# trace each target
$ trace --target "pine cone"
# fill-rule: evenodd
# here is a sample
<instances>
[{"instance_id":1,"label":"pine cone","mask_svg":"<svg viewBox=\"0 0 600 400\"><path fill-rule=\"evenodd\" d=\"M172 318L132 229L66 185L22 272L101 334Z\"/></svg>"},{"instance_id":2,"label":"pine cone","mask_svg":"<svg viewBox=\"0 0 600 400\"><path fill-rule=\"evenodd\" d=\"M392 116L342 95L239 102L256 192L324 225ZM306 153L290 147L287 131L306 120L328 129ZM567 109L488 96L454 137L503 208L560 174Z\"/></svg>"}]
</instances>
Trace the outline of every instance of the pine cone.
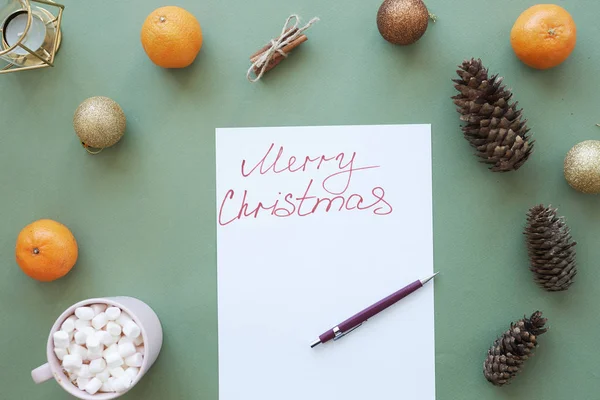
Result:
<instances>
[{"instance_id":1,"label":"pine cone","mask_svg":"<svg viewBox=\"0 0 600 400\"><path fill-rule=\"evenodd\" d=\"M526 239L530 262L530 269L534 274L534 279L540 286L549 291L562 291L568 289L577 273L575 247L577 243L572 241L570 230L562 217L557 217L557 210L542 205L538 205L530 209L527 216L527 225L525 231Z\"/></svg>"},{"instance_id":2,"label":"pine cone","mask_svg":"<svg viewBox=\"0 0 600 400\"><path fill-rule=\"evenodd\" d=\"M454 79L455 87L460 93L452 98L461 116L461 120L467 122L462 128L464 136L477 151L476 155L482 158L483 163L491 164L490 171L499 172L506 172L519 169L528 159L533 150L533 143L527 135L529 131L526 125L527 120L522 120L522 110L517 108L518 103L510 101L512 94L502 83L503 78L497 75L489 76L488 71L482 65L481 60L472 59L468 61L464 61L457 73L461 79Z\"/></svg>"},{"instance_id":3,"label":"pine cone","mask_svg":"<svg viewBox=\"0 0 600 400\"><path fill-rule=\"evenodd\" d=\"M525 360L533 355L533 350L537 345L537 337L548 330L544 327L547 321L542 315L541 311L536 311L529 319L525 317L515 323L511 323L511 327L503 335L496 339L489 351L483 367L484 376L488 381L497 386L501 386L509 382L520 371Z\"/></svg>"}]
</instances>

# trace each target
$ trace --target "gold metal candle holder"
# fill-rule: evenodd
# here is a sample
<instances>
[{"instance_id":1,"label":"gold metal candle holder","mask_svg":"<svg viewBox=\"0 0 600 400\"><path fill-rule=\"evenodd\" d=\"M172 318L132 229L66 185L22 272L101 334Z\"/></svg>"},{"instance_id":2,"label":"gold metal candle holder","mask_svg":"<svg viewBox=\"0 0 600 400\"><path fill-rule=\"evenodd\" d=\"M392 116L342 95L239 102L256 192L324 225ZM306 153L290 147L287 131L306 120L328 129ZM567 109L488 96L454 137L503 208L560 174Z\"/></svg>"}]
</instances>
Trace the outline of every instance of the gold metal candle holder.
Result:
<instances>
[{"instance_id":1,"label":"gold metal candle holder","mask_svg":"<svg viewBox=\"0 0 600 400\"><path fill-rule=\"evenodd\" d=\"M64 5L48 0L0 0L0 35L1 39L0 52L0 58L7 64L0 69L0 74L19 71L50 67L54 67L54 59L61 42L61 25ZM31 4L37 3L46 7ZM54 8L54 13L49 10Z\"/></svg>"}]
</instances>

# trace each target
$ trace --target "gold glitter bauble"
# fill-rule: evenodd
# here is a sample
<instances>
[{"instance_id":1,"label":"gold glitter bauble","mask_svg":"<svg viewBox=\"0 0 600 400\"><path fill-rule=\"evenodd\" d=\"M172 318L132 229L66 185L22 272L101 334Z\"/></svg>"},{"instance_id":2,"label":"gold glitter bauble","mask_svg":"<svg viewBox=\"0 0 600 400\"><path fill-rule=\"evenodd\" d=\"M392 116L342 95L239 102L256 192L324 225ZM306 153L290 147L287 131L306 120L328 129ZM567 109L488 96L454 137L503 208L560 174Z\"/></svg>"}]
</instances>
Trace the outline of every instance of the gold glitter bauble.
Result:
<instances>
[{"instance_id":1,"label":"gold glitter bauble","mask_svg":"<svg viewBox=\"0 0 600 400\"><path fill-rule=\"evenodd\" d=\"M573 188L581 192L595 194L600 193L600 141L596 140L590 140L579 143L568 152L564 162L564 174L567 181Z\"/></svg>"},{"instance_id":2,"label":"gold glitter bauble","mask_svg":"<svg viewBox=\"0 0 600 400\"><path fill-rule=\"evenodd\" d=\"M112 146L118 142L125 133L126 125L126 117L119 104L107 97L98 96L89 98L79 105L75 113L73 121L75 131L84 146L100 149Z\"/></svg>"},{"instance_id":3,"label":"gold glitter bauble","mask_svg":"<svg viewBox=\"0 0 600 400\"><path fill-rule=\"evenodd\" d=\"M421 38L427 29L429 21L429 12L422 0L385 0L379 9L377 16L377 23L379 31L384 39L394 44L407 45L414 43Z\"/></svg>"}]
</instances>

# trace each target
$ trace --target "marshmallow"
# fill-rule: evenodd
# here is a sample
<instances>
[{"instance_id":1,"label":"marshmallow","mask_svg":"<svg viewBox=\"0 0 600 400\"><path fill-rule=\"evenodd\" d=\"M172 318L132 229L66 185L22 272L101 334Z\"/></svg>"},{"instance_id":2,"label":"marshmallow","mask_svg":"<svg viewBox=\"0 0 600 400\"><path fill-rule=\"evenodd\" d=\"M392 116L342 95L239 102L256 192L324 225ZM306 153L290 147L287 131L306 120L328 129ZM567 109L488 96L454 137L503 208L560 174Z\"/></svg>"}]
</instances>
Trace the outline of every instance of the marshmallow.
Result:
<instances>
[{"instance_id":1,"label":"marshmallow","mask_svg":"<svg viewBox=\"0 0 600 400\"><path fill-rule=\"evenodd\" d=\"M82 356L78 354L69 354L64 357L62 363L63 367L68 370L73 370L78 369L82 366L83 360Z\"/></svg>"},{"instance_id":2,"label":"marshmallow","mask_svg":"<svg viewBox=\"0 0 600 400\"><path fill-rule=\"evenodd\" d=\"M121 336L118 342L119 346L121 344L128 343L126 342L132 343L133 341L134 340L126 336Z\"/></svg>"},{"instance_id":3,"label":"marshmallow","mask_svg":"<svg viewBox=\"0 0 600 400\"><path fill-rule=\"evenodd\" d=\"M136 348L132 342L125 342L123 343L118 345L118 350L119 354L122 358L126 358L135 354L136 352Z\"/></svg>"},{"instance_id":4,"label":"marshmallow","mask_svg":"<svg viewBox=\"0 0 600 400\"><path fill-rule=\"evenodd\" d=\"M114 392L122 392L126 390L125 384L125 380L123 380L119 381L116 377L115 379L111 384L111 386Z\"/></svg>"},{"instance_id":5,"label":"marshmallow","mask_svg":"<svg viewBox=\"0 0 600 400\"><path fill-rule=\"evenodd\" d=\"M107 347L117 343L120 337L118 336L113 336L108 333L109 332L103 331L99 331L97 334L102 344L103 344Z\"/></svg>"},{"instance_id":6,"label":"marshmallow","mask_svg":"<svg viewBox=\"0 0 600 400\"><path fill-rule=\"evenodd\" d=\"M125 375L121 377L114 380L112 384L114 391L119 392L123 392L130 388L131 386L132 381L129 376Z\"/></svg>"},{"instance_id":7,"label":"marshmallow","mask_svg":"<svg viewBox=\"0 0 600 400\"><path fill-rule=\"evenodd\" d=\"M87 385L86 385L84 390L91 395L93 395L99 391L103 384L103 382L97 378L92 378L94 379L91 379Z\"/></svg>"},{"instance_id":8,"label":"marshmallow","mask_svg":"<svg viewBox=\"0 0 600 400\"><path fill-rule=\"evenodd\" d=\"M87 338L87 334L81 331L77 331L74 335L74 340L77 345L82 345L86 343Z\"/></svg>"},{"instance_id":9,"label":"marshmallow","mask_svg":"<svg viewBox=\"0 0 600 400\"><path fill-rule=\"evenodd\" d=\"M96 330L100 330L101 329L107 324L108 320L107 315L103 312L102 312L98 314L92 319L92 325Z\"/></svg>"},{"instance_id":10,"label":"marshmallow","mask_svg":"<svg viewBox=\"0 0 600 400\"><path fill-rule=\"evenodd\" d=\"M98 353L98 351L102 352L102 346L97 336L95 335L91 335L87 337L86 342L87 349L95 353Z\"/></svg>"},{"instance_id":11,"label":"marshmallow","mask_svg":"<svg viewBox=\"0 0 600 400\"><path fill-rule=\"evenodd\" d=\"M119 378L125 375L125 370L121 367L116 367L118 368L110 369L109 371L111 376L116 377L114 378Z\"/></svg>"},{"instance_id":12,"label":"marshmallow","mask_svg":"<svg viewBox=\"0 0 600 400\"><path fill-rule=\"evenodd\" d=\"M63 331L58 331L53 334L54 346L57 348L61 348L66 349L69 345L69 335L67 332Z\"/></svg>"},{"instance_id":13,"label":"marshmallow","mask_svg":"<svg viewBox=\"0 0 600 400\"><path fill-rule=\"evenodd\" d=\"M66 319L62 324L61 326L61 330L66 332L69 333L74 331L75 327L75 321L77 320L76 316L72 315Z\"/></svg>"},{"instance_id":14,"label":"marshmallow","mask_svg":"<svg viewBox=\"0 0 600 400\"><path fill-rule=\"evenodd\" d=\"M107 346L111 345L114 341L113 337L109 332L101 330L102 331L97 331L95 335L98 339L102 345L106 345Z\"/></svg>"},{"instance_id":15,"label":"marshmallow","mask_svg":"<svg viewBox=\"0 0 600 400\"><path fill-rule=\"evenodd\" d=\"M101 389L100 387L100 392L105 392L103 393L109 392L113 392L112 385L107 381L105 382L103 382Z\"/></svg>"},{"instance_id":16,"label":"marshmallow","mask_svg":"<svg viewBox=\"0 0 600 400\"><path fill-rule=\"evenodd\" d=\"M141 367L143 362L143 355L140 353L136 353L126 358L125 362L127 366L132 367Z\"/></svg>"},{"instance_id":17,"label":"marshmallow","mask_svg":"<svg viewBox=\"0 0 600 400\"><path fill-rule=\"evenodd\" d=\"M108 387L110 392L115 392L114 385L115 382L117 378L112 377L111 376L107 382L106 381L106 386Z\"/></svg>"},{"instance_id":18,"label":"marshmallow","mask_svg":"<svg viewBox=\"0 0 600 400\"><path fill-rule=\"evenodd\" d=\"M118 346L116 343L111 345L103 351L103 357L106 359L109 353L117 353L118 355Z\"/></svg>"},{"instance_id":19,"label":"marshmallow","mask_svg":"<svg viewBox=\"0 0 600 400\"><path fill-rule=\"evenodd\" d=\"M132 339L135 339L140 336L141 332L140 328L136 323L132 321L127 321L123 327L123 333L128 337Z\"/></svg>"},{"instance_id":20,"label":"marshmallow","mask_svg":"<svg viewBox=\"0 0 600 400\"><path fill-rule=\"evenodd\" d=\"M79 369L79 370L77 373L80 378L89 379L90 379L94 376L93 375L90 370L90 366L86 364L83 364Z\"/></svg>"},{"instance_id":21,"label":"marshmallow","mask_svg":"<svg viewBox=\"0 0 600 400\"><path fill-rule=\"evenodd\" d=\"M54 352L57 358L61 361L64 359L64 356L68 355L68 350L64 348L54 348Z\"/></svg>"},{"instance_id":22,"label":"marshmallow","mask_svg":"<svg viewBox=\"0 0 600 400\"><path fill-rule=\"evenodd\" d=\"M120 317L121 313L121 311L119 308L115 307L108 307L105 312L106 316L107 316L108 320L112 321L116 320Z\"/></svg>"},{"instance_id":23,"label":"marshmallow","mask_svg":"<svg viewBox=\"0 0 600 400\"><path fill-rule=\"evenodd\" d=\"M110 386L112 387L114 393L115 392L124 392L125 390L125 380L119 382L119 380L115 378L114 382L113 380Z\"/></svg>"},{"instance_id":24,"label":"marshmallow","mask_svg":"<svg viewBox=\"0 0 600 400\"><path fill-rule=\"evenodd\" d=\"M126 389L130 389L132 386L132 382L133 380L127 375L126 375L123 377L117 379L120 380L124 381L124 382Z\"/></svg>"},{"instance_id":25,"label":"marshmallow","mask_svg":"<svg viewBox=\"0 0 600 400\"><path fill-rule=\"evenodd\" d=\"M103 382L107 382L110 376L110 373L108 368L105 368L104 370L96 374L96 377L102 381Z\"/></svg>"},{"instance_id":26,"label":"marshmallow","mask_svg":"<svg viewBox=\"0 0 600 400\"><path fill-rule=\"evenodd\" d=\"M89 326L87 327L83 327L80 331L84 332L87 336L87 337L92 336L96 334L96 330L93 327Z\"/></svg>"},{"instance_id":27,"label":"marshmallow","mask_svg":"<svg viewBox=\"0 0 600 400\"><path fill-rule=\"evenodd\" d=\"M78 379L77 377L76 383L77 387L81 390L85 390L84 389L87 385L89 383L90 379L86 378L83 378L79 377Z\"/></svg>"},{"instance_id":28,"label":"marshmallow","mask_svg":"<svg viewBox=\"0 0 600 400\"><path fill-rule=\"evenodd\" d=\"M86 358L89 360L95 360L100 359L103 357L103 353L102 348L100 348L96 350L92 350L88 349L86 354Z\"/></svg>"},{"instance_id":29,"label":"marshmallow","mask_svg":"<svg viewBox=\"0 0 600 400\"><path fill-rule=\"evenodd\" d=\"M77 319L75 322L75 329L79 331L86 327L90 327L91 326L91 322L92 321L88 320Z\"/></svg>"},{"instance_id":30,"label":"marshmallow","mask_svg":"<svg viewBox=\"0 0 600 400\"><path fill-rule=\"evenodd\" d=\"M106 355L105 359L108 367L111 369L119 367L124 363L123 359L121 357L118 352L112 352Z\"/></svg>"},{"instance_id":31,"label":"marshmallow","mask_svg":"<svg viewBox=\"0 0 600 400\"><path fill-rule=\"evenodd\" d=\"M116 320L117 323L123 327L128 322L132 322L132 320L130 316L127 313L123 312L122 312L118 318Z\"/></svg>"},{"instance_id":32,"label":"marshmallow","mask_svg":"<svg viewBox=\"0 0 600 400\"><path fill-rule=\"evenodd\" d=\"M92 307L79 307L75 310L75 314L78 319L85 320L89 321L93 319L95 315L95 313Z\"/></svg>"},{"instance_id":33,"label":"marshmallow","mask_svg":"<svg viewBox=\"0 0 600 400\"><path fill-rule=\"evenodd\" d=\"M97 374L103 372L106 368L106 363L104 359L102 358L98 358L100 359L95 359L90 362L89 367L89 371L93 374Z\"/></svg>"},{"instance_id":34,"label":"marshmallow","mask_svg":"<svg viewBox=\"0 0 600 400\"><path fill-rule=\"evenodd\" d=\"M69 353L72 355L79 355L82 359L82 360L87 358L87 349L75 343L72 343L69 347Z\"/></svg>"},{"instance_id":35,"label":"marshmallow","mask_svg":"<svg viewBox=\"0 0 600 400\"><path fill-rule=\"evenodd\" d=\"M95 304L91 305L91 307L94 311L94 314L97 315L105 311L107 307L107 305L105 304Z\"/></svg>"},{"instance_id":36,"label":"marshmallow","mask_svg":"<svg viewBox=\"0 0 600 400\"><path fill-rule=\"evenodd\" d=\"M141 334L136 338L135 338L133 342L135 346L139 346L143 344L143 335Z\"/></svg>"},{"instance_id":37,"label":"marshmallow","mask_svg":"<svg viewBox=\"0 0 600 400\"><path fill-rule=\"evenodd\" d=\"M115 344L117 344L120 338L120 336L112 336L111 334L112 339L110 345Z\"/></svg>"},{"instance_id":38,"label":"marshmallow","mask_svg":"<svg viewBox=\"0 0 600 400\"><path fill-rule=\"evenodd\" d=\"M112 321L109 321L106 326L106 330L110 335L115 336L120 336L122 331L122 329L120 325Z\"/></svg>"},{"instance_id":39,"label":"marshmallow","mask_svg":"<svg viewBox=\"0 0 600 400\"><path fill-rule=\"evenodd\" d=\"M143 363L145 351L144 341L140 326L135 322L129 314L116 307L108 307L102 303L89 306L76 308L75 315L69 316L61 325L61 330L53 333L54 351L57 358L62 362L62 366L71 381L81 389L93 396L98 392L108 393L113 392L123 393L131 388L133 381L139 377L141 367Z\"/></svg>"},{"instance_id":40,"label":"marshmallow","mask_svg":"<svg viewBox=\"0 0 600 400\"><path fill-rule=\"evenodd\" d=\"M78 377L76 373L73 373L67 372L68 377L70 381L74 383Z\"/></svg>"},{"instance_id":41,"label":"marshmallow","mask_svg":"<svg viewBox=\"0 0 600 400\"><path fill-rule=\"evenodd\" d=\"M132 381L135 380L135 379L139 373L139 368L134 367L130 367L125 370L125 374L130 377Z\"/></svg>"}]
</instances>

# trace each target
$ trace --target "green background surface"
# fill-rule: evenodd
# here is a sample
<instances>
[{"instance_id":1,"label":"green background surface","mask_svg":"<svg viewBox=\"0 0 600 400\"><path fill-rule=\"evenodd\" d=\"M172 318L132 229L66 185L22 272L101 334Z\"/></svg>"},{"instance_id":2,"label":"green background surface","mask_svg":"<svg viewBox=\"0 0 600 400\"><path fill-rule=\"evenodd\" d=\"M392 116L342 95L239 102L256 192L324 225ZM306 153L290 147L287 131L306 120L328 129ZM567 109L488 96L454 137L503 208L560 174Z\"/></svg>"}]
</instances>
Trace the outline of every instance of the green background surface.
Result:
<instances>
[{"instance_id":1,"label":"green background surface","mask_svg":"<svg viewBox=\"0 0 600 400\"><path fill-rule=\"evenodd\" d=\"M577 193L565 183L561 167L567 150L582 140L600 138L600 95L599 2L591 0L561 1L578 23L578 45L570 60L558 68L542 72L530 69L516 60L509 43L509 32L517 16L534 1L428 0L429 9L440 17L417 45L404 48L387 44L379 35L375 21L379 0L231 0L177 1L200 19L206 41L193 67L175 71L156 68L143 53L139 38L140 27L151 10L166 4L159 0L67 1L64 17L63 43L54 68L0 76L0 333L0 399L68 399L56 383L34 385L29 371L44 362L46 337L55 318L72 303L94 296L128 295L143 299L157 311L164 326L164 349L150 373L125 397L131 399L218 399L214 132L216 127L429 123L433 125L435 264L442 273L435 286L437 398L442 400L507 399L600 399L597 336L600 329L599 307L600 209L597 197ZM469 57L481 57L490 70L502 74L526 113L536 142L535 154L518 173L492 174L474 158L459 129L459 119L450 100L456 64ZM567 217L578 245L579 272L577 283L567 293L549 294L537 288L531 279L522 234L526 210L537 203L553 204ZM67 277L54 283L39 283L24 276L14 261L14 241L21 228L38 218L53 218L71 227L80 245L79 263ZM489 344L514 320L539 309L545 312L551 328L522 374L509 387L495 388L485 381L480 370ZM128 118L127 136L115 147L90 157L81 147L72 129L72 116L80 101L95 95L109 96L121 104ZM292 13L323 19L309 31L309 41L257 85L245 80L249 55L278 33L286 17ZM397 150L398 157L411 150L409 142ZM389 394L388 399L402 399L400 392Z\"/></svg>"}]
</instances>

